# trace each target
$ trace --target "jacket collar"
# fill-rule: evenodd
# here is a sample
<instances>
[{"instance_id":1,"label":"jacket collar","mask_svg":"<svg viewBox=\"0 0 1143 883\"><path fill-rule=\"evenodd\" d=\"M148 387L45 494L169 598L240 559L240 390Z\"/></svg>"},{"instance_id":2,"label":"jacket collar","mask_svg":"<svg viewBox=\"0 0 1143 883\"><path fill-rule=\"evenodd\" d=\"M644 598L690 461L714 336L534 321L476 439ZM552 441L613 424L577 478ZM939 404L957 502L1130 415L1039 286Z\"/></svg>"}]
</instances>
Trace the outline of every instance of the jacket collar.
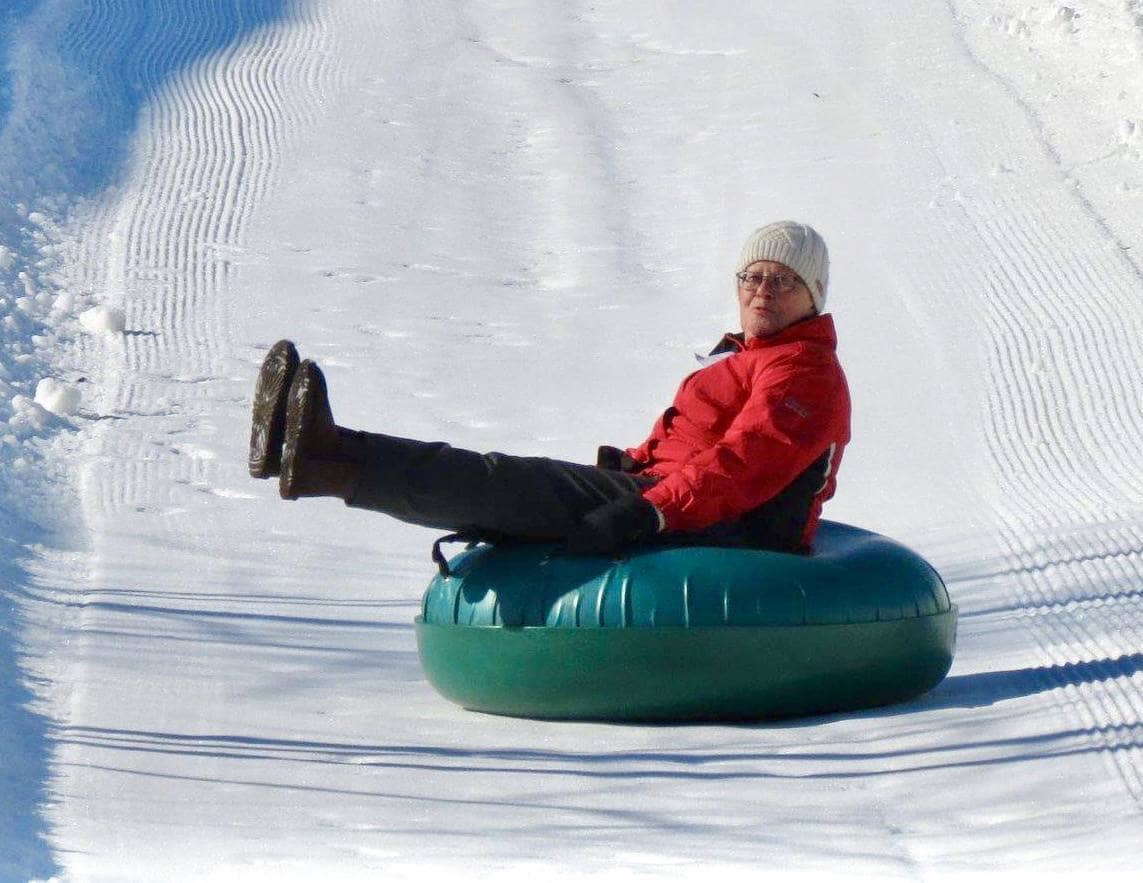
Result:
<instances>
[{"instance_id":1,"label":"jacket collar","mask_svg":"<svg viewBox=\"0 0 1143 883\"><path fill-rule=\"evenodd\" d=\"M746 342L744 332L726 333L709 355L716 355L768 348L779 345L797 342L813 342L835 349L837 344L836 332L831 313L808 318L792 325L775 335L765 338L754 338Z\"/></svg>"}]
</instances>

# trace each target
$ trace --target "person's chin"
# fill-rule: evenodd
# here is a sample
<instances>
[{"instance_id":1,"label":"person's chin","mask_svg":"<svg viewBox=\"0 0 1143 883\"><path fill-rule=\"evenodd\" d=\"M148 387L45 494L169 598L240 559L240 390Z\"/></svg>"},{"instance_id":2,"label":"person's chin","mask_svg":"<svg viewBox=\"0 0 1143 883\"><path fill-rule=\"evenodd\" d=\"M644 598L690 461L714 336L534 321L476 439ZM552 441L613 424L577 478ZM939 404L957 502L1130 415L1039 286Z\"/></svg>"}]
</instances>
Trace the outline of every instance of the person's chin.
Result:
<instances>
[{"instance_id":1,"label":"person's chin","mask_svg":"<svg viewBox=\"0 0 1143 883\"><path fill-rule=\"evenodd\" d=\"M764 338L776 332L775 323L768 321L755 321L748 324L745 330L747 337Z\"/></svg>"}]
</instances>

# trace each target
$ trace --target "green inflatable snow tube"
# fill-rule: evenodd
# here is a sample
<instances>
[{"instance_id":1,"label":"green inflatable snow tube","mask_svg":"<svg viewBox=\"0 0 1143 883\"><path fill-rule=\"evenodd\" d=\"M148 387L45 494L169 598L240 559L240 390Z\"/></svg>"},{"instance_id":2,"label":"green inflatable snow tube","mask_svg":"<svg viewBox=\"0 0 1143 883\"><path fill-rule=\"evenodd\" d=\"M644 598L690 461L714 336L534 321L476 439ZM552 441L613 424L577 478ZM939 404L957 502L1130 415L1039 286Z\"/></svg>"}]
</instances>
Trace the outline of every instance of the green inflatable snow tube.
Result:
<instances>
[{"instance_id":1,"label":"green inflatable snow tube","mask_svg":"<svg viewBox=\"0 0 1143 883\"><path fill-rule=\"evenodd\" d=\"M532 718L634 721L769 719L884 705L917 696L938 684L951 668L958 615L938 574L923 558L890 539L852 526L822 521L812 556L720 547L650 547L633 550L623 559L568 555L552 544L513 544L473 547L450 561L451 574L432 579L415 625L421 662L430 682L443 696L471 710Z\"/></svg>"}]
</instances>

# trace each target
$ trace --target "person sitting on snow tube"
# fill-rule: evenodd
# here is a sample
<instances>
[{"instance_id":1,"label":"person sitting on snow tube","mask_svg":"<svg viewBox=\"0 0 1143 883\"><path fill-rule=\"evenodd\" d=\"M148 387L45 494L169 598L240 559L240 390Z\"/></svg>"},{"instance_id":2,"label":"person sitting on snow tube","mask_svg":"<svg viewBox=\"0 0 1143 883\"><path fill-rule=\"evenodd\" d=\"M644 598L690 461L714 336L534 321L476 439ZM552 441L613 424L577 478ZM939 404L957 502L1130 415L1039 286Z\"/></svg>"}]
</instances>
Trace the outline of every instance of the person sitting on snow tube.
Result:
<instances>
[{"instance_id":1,"label":"person sitting on snow tube","mask_svg":"<svg viewBox=\"0 0 1143 883\"><path fill-rule=\"evenodd\" d=\"M474 539L564 542L572 553L608 554L630 544L660 541L739 546L797 552L809 552L823 502L834 493L838 465L850 436L850 400L846 380L836 355L836 335L831 315L823 315L828 283L828 253L822 237L808 225L785 221L758 228L745 242L735 273L742 332L724 336L700 369L689 375L642 445L624 450L603 445L595 467L552 459L466 451L451 446L346 429L334 423L323 374L312 360L300 361L294 344L282 340L271 348L261 368L254 397L249 467L255 478L279 477L280 496L289 498L337 496L353 507L382 512L413 524L450 530Z\"/></svg>"}]
</instances>

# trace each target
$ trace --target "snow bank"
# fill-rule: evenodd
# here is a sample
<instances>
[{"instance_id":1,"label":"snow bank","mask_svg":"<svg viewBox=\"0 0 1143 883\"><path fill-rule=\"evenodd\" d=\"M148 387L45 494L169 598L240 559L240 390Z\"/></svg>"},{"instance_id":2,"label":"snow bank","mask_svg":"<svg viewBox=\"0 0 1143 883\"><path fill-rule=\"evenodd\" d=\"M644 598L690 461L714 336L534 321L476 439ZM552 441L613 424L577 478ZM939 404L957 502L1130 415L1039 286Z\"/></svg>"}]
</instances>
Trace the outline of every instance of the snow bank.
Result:
<instances>
[{"instance_id":1,"label":"snow bank","mask_svg":"<svg viewBox=\"0 0 1143 883\"><path fill-rule=\"evenodd\" d=\"M8 420L8 426L21 435L27 435L44 430L53 425L53 411L40 401L31 399L25 396L18 395L12 398L11 407L12 413Z\"/></svg>"}]
</instances>

